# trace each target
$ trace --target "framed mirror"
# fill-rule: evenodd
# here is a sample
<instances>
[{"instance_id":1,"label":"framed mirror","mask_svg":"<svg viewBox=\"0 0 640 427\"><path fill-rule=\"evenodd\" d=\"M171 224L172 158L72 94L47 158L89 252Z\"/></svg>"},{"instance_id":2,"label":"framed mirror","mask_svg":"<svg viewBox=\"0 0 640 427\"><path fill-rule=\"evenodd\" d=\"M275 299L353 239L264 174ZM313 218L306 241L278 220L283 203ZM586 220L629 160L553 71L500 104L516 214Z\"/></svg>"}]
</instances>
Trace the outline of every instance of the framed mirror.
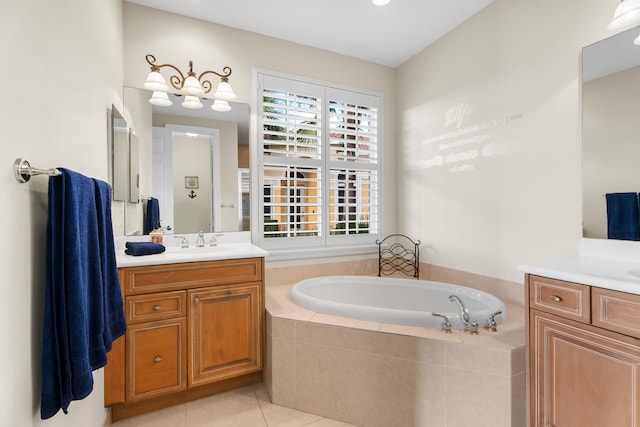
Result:
<instances>
[{"instance_id":1,"label":"framed mirror","mask_svg":"<svg viewBox=\"0 0 640 427\"><path fill-rule=\"evenodd\" d=\"M583 237L608 239L606 195L610 193L640 192L640 102L640 46L633 43L640 34L640 27L636 27L586 47L582 50L582 111L583 129L582 133L583 173Z\"/></svg>"}]
</instances>

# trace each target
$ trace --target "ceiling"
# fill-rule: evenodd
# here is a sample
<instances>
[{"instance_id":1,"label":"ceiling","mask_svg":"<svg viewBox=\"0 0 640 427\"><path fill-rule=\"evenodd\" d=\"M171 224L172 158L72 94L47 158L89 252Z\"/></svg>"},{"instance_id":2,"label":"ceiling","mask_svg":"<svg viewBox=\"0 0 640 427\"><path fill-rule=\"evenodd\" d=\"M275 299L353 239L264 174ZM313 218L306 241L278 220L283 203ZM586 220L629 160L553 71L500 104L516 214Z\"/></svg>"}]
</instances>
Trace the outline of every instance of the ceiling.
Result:
<instances>
[{"instance_id":1,"label":"ceiling","mask_svg":"<svg viewBox=\"0 0 640 427\"><path fill-rule=\"evenodd\" d=\"M386 6L374 6L369 0L162 0L125 0L137 4L167 11L322 49L396 68L434 42L493 1L489 0L393 0Z\"/></svg>"}]
</instances>

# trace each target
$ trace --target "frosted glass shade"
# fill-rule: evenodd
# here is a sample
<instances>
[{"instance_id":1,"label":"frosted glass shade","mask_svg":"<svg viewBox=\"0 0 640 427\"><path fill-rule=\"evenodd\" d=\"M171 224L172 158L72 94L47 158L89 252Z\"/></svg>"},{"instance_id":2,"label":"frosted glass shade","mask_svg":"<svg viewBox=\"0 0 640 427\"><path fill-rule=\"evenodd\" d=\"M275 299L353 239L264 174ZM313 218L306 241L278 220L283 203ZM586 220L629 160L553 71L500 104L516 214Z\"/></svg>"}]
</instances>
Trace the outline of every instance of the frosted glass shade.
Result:
<instances>
[{"instance_id":1,"label":"frosted glass shade","mask_svg":"<svg viewBox=\"0 0 640 427\"><path fill-rule=\"evenodd\" d=\"M169 98L166 92L158 91L154 91L151 98L149 100L150 103L157 106L168 106L172 105L172 101Z\"/></svg>"},{"instance_id":2,"label":"frosted glass shade","mask_svg":"<svg viewBox=\"0 0 640 427\"><path fill-rule=\"evenodd\" d=\"M617 31L635 26L640 23L640 0L624 0L619 3L616 9L612 20L606 28L610 31Z\"/></svg>"},{"instance_id":3,"label":"frosted glass shade","mask_svg":"<svg viewBox=\"0 0 640 427\"><path fill-rule=\"evenodd\" d=\"M236 96L230 84L225 81L221 81L217 87L216 91L213 96L217 99L224 100L229 101L227 100L232 100L236 98Z\"/></svg>"},{"instance_id":4,"label":"frosted glass shade","mask_svg":"<svg viewBox=\"0 0 640 427\"><path fill-rule=\"evenodd\" d=\"M204 92L199 82L196 77L189 75L185 80L182 89L183 93L186 95L198 96L199 97L204 96Z\"/></svg>"},{"instance_id":5,"label":"frosted glass shade","mask_svg":"<svg viewBox=\"0 0 640 427\"><path fill-rule=\"evenodd\" d=\"M165 92L170 89L161 73L158 71L151 71L148 75L146 80L143 86L146 89L154 91L161 91Z\"/></svg>"},{"instance_id":6,"label":"frosted glass shade","mask_svg":"<svg viewBox=\"0 0 640 427\"><path fill-rule=\"evenodd\" d=\"M225 100L215 99L211 107L212 110L220 112L227 112L231 110L231 107L227 101Z\"/></svg>"},{"instance_id":7,"label":"frosted glass shade","mask_svg":"<svg viewBox=\"0 0 640 427\"><path fill-rule=\"evenodd\" d=\"M203 107L202 103L198 97L194 96L187 95L184 100L182 104L183 107L189 109L199 109Z\"/></svg>"},{"instance_id":8,"label":"frosted glass shade","mask_svg":"<svg viewBox=\"0 0 640 427\"><path fill-rule=\"evenodd\" d=\"M372 3L377 6L382 6L387 4L391 1L389 0L372 0Z\"/></svg>"}]
</instances>

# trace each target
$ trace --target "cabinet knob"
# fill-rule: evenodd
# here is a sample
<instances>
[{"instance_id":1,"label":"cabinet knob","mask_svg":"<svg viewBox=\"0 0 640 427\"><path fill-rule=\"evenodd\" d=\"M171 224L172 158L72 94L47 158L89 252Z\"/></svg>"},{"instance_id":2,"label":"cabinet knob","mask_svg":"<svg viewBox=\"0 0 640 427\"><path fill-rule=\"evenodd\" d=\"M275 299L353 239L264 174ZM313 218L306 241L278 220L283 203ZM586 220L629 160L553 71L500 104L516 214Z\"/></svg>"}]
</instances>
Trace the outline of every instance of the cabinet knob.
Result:
<instances>
[{"instance_id":1,"label":"cabinet knob","mask_svg":"<svg viewBox=\"0 0 640 427\"><path fill-rule=\"evenodd\" d=\"M553 296L550 296L551 301L555 302L559 302L563 301L562 297L555 295L551 295Z\"/></svg>"},{"instance_id":2,"label":"cabinet knob","mask_svg":"<svg viewBox=\"0 0 640 427\"><path fill-rule=\"evenodd\" d=\"M153 310L156 311L160 311L161 309L162 308L158 305L154 305L156 306L153 306Z\"/></svg>"},{"instance_id":3,"label":"cabinet knob","mask_svg":"<svg viewBox=\"0 0 640 427\"><path fill-rule=\"evenodd\" d=\"M156 356L153 360L154 363L158 363L162 361L162 358L160 356Z\"/></svg>"},{"instance_id":4,"label":"cabinet knob","mask_svg":"<svg viewBox=\"0 0 640 427\"><path fill-rule=\"evenodd\" d=\"M199 299L198 297L194 297L194 304L198 304L199 303Z\"/></svg>"}]
</instances>

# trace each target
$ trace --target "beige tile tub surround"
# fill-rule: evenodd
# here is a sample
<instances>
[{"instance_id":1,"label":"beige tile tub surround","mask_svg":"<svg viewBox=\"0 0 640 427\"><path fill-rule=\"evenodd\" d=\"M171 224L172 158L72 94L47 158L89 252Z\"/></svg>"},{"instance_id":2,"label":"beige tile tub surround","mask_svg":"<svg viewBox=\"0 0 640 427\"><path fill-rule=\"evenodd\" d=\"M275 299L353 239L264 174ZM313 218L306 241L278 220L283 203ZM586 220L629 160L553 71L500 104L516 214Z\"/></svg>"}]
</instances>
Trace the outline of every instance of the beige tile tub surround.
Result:
<instances>
[{"instance_id":1,"label":"beige tile tub surround","mask_svg":"<svg viewBox=\"0 0 640 427\"><path fill-rule=\"evenodd\" d=\"M365 274L376 275L377 259L365 261L364 265L346 267L340 263L317 264L313 266L313 276L303 273L304 266L266 268L267 350L264 380L267 391L275 404L366 427L387 426L455 427L462 426L520 427L525 425L525 354L524 311L521 305L508 304L509 320L495 334L482 330L480 336L471 336L458 331L448 335L435 329L385 324L310 312L288 301L287 293L292 283L305 278L324 275ZM472 286L461 282L478 276L436 268L439 278L433 280ZM497 291L487 290L505 301L518 301L517 290L511 299L507 283L495 283L481 277L482 287L493 286ZM433 266L420 266L425 275L434 273ZM358 272L346 273L349 268ZM287 277L279 276L286 271Z\"/></svg>"}]
</instances>

